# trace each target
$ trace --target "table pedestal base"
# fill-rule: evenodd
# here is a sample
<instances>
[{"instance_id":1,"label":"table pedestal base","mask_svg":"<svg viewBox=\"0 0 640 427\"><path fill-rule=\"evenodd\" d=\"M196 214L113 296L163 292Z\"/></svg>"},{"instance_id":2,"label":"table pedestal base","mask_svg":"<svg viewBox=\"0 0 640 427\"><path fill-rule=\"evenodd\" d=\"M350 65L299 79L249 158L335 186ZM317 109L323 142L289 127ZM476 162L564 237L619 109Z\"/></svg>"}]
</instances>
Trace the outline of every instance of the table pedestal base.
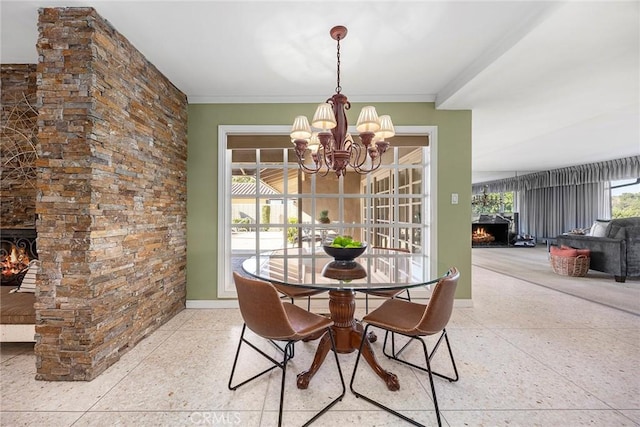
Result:
<instances>
[{"instance_id":1,"label":"table pedestal base","mask_svg":"<svg viewBox=\"0 0 640 427\"><path fill-rule=\"evenodd\" d=\"M337 353L350 353L359 349L363 336L363 326L355 320L355 292L348 290L333 290L328 293L330 297L329 304L331 318L334 322L332 329L334 334ZM331 348L331 340L326 332L321 338L311 367L297 376L297 385L299 389L306 389L310 381L325 360L327 354ZM396 375L383 369L378 363L368 339L365 339L362 354L364 358L378 376L384 380L389 390L394 391L399 390L400 386Z\"/></svg>"}]
</instances>

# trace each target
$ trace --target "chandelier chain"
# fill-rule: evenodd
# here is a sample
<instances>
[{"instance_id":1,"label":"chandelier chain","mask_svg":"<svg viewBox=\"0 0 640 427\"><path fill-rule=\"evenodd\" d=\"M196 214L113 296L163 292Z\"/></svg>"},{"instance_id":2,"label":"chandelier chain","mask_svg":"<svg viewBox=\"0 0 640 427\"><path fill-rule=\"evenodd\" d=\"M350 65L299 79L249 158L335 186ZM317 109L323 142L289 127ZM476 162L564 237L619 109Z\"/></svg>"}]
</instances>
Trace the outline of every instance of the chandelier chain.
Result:
<instances>
[{"instance_id":1,"label":"chandelier chain","mask_svg":"<svg viewBox=\"0 0 640 427\"><path fill-rule=\"evenodd\" d=\"M336 93L341 93L340 76L340 38L341 37L337 36L337 80Z\"/></svg>"}]
</instances>

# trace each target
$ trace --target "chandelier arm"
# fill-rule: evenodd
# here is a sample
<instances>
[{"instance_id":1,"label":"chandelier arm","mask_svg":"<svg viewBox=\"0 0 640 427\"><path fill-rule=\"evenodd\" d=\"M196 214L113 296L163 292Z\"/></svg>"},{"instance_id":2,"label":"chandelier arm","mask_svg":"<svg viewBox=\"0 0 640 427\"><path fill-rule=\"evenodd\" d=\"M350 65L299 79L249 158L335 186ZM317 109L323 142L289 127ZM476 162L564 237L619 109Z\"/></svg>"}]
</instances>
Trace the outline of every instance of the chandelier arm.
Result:
<instances>
[{"instance_id":1,"label":"chandelier arm","mask_svg":"<svg viewBox=\"0 0 640 427\"><path fill-rule=\"evenodd\" d=\"M322 152L322 156L320 158L320 164L324 164L327 168L327 169L331 169L331 160L329 157L330 151L328 150L324 150L323 148Z\"/></svg>"},{"instance_id":2,"label":"chandelier arm","mask_svg":"<svg viewBox=\"0 0 640 427\"><path fill-rule=\"evenodd\" d=\"M381 158L379 157L374 161L372 163L372 167L368 169L365 169L361 167L354 167L354 171L362 175L367 174L376 170L381 166Z\"/></svg>"},{"instance_id":3,"label":"chandelier arm","mask_svg":"<svg viewBox=\"0 0 640 427\"><path fill-rule=\"evenodd\" d=\"M351 146L351 155L349 161L349 165L354 169L361 169L366 162L367 158L367 152L364 147L357 143L353 142Z\"/></svg>"},{"instance_id":4,"label":"chandelier arm","mask_svg":"<svg viewBox=\"0 0 640 427\"><path fill-rule=\"evenodd\" d=\"M316 162L316 168L311 168L305 164L304 160L304 156L300 156L297 152L296 155L298 159L298 164L300 169L304 172L308 174L314 174L318 172L321 168L321 164Z\"/></svg>"}]
</instances>

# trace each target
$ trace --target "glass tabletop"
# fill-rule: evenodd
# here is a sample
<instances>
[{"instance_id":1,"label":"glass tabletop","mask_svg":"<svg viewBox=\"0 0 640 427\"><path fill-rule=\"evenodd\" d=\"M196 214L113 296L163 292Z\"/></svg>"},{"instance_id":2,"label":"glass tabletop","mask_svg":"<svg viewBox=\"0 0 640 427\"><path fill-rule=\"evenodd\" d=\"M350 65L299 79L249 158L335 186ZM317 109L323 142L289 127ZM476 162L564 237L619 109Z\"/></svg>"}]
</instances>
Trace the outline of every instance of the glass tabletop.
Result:
<instances>
[{"instance_id":1,"label":"glass tabletop","mask_svg":"<svg viewBox=\"0 0 640 427\"><path fill-rule=\"evenodd\" d=\"M287 248L263 252L244 261L242 265L244 271L251 276L274 283L311 289L328 290L383 290L412 288L434 284L442 277L429 277L428 258L421 254L414 254L395 250L370 248L352 261L345 260L337 261L325 253L321 247L314 248Z\"/></svg>"}]
</instances>

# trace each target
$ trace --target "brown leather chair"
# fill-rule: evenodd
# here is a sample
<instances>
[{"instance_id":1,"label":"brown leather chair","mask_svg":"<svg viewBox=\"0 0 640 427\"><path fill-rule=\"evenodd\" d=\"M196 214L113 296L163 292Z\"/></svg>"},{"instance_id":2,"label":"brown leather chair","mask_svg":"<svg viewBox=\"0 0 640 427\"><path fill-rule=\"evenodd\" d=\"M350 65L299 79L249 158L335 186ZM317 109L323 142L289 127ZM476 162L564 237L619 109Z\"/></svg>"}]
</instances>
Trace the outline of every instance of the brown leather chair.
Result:
<instances>
[{"instance_id":1,"label":"brown leather chair","mask_svg":"<svg viewBox=\"0 0 640 427\"><path fill-rule=\"evenodd\" d=\"M307 310L310 311L310 305L311 297L328 291L322 290L307 289L279 284L273 284L276 289L285 297L290 299L293 305L295 299L307 298Z\"/></svg>"},{"instance_id":2,"label":"brown leather chair","mask_svg":"<svg viewBox=\"0 0 640 427\"><path fill-rule=\"evenodd\" d=\"M409 301L411 300L409 289L394 289L390 290L367 290L359 291L365 293L365 312L368 313L369 309L368 302L369 304L369 295L386 298L398 298L403 299ZM374 249L386 249L390 251L395 251L400 252L409 253L409 250L402 248L392 248L374 247ZM399 296L404 292L406 292L406 297Z\"/></svg>"},{"instance_id":3,"label":"brown leather chair","mask_svg":"<svg viewBox=\"0 0 640 427\"><path fill-rule=\"evenodd\" d=\"M344 397L346 389L337 354L332 329L333 321L326 317L312 313L293 304L281 301L276 289L271 283L246 277L234 272L234 276L240 309L244 322L229 381L228 388L234 390L276 368L282 369L278 426L282 424L282 418L286 369L287 363L294 355L294 343L326 330L329 334L342 386L342 393L327 405L304 425L309 425ZM252 348L274 364L269 368L238 384L232 385L239 354L243 343ZM280 362L276 360L261 350L245 338L245 332L247 327L257 335L271 341L282 341L286 343L282 350L284 359Z\"/></svg>"},{"instance_id":4,"label":"brown leather chair","mask_svg":"<svg viewBox=\"0 0 640 427\"><path fill-rule=\"evenodd\" d=\"M363 322L367 323L363 335L367 337L367 332L370 327L376 327L386 331L383 347L384 354L392 359L428 373L438 424L442 426L433 379L433 374L453 382L457 381L459 377L446 330L452 312L455 292L460 275L456 268L451 268L446 276L436 284L430 299L428 305L397 299L389 299L383 302L381 306L363 318ZM399 334L410 338L409 343L419 340L422 344L426 368L399 358L400 351L395 352L395 334ZM433 356L438 349L443 339L446 343L455 375L451 377L432 371L430 362ZM364 342L362 341L359 350L350 384L351 390L355 395L415 425L422 425L415 421L375 400L356 391L353 386ZM430 354L422 337L428 336L441 334ZM391 331L391 354L386 352L389 333Z\"/></svg>"}]
</instances>

